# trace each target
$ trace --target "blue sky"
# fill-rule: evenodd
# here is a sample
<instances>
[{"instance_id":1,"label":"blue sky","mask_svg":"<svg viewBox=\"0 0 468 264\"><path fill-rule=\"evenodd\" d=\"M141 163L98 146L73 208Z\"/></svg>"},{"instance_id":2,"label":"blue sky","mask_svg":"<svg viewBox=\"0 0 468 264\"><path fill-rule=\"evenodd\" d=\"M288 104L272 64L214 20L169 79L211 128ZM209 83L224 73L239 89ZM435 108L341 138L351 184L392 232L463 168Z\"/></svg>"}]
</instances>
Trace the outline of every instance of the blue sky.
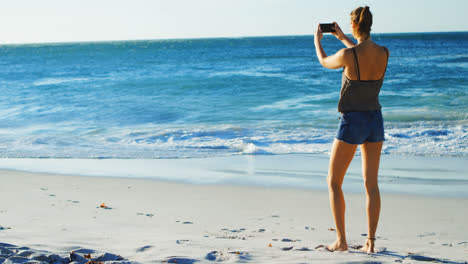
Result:
<instances>
[{"instance_id":1,"label":"blue sky","mask_svg":"<svg viewBox=\"0 0 468 264\"><path fill-rule=\"evenodd\" d=\"M16 0L12 1L0 0L0 43L24 43L145 39L221 37L288 35L312 35L318 22L326 22L337 21L345 32L349 32L349 12L357 6L369 5L374 15L374 25L372 29L374 33L402 32L468 31L468 0L372 0L364 1L342 0L203 0Z\"/></svg>"}]
</instances>

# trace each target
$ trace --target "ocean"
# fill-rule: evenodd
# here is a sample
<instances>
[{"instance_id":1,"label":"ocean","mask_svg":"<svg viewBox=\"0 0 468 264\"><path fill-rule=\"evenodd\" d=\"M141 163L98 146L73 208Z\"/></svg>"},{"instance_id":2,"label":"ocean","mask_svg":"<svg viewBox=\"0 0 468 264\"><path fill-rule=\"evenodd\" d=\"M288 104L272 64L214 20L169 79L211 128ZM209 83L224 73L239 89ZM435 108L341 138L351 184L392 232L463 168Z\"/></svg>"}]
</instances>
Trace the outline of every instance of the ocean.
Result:
<instances>
[{"instance_id":1,"label":"ocean","mask_svg":"<svg viewBox=\"0 0 468 264\"><path fill-rule=\"evenodd\" d=\"M339 123L337 107L341 82L341 70L324 69L317 60L312 36L232 38L131 41L6 45L0 45L0 158L120 158L141 159L213 157L241 155L313 154L328 154ZM453 33L436 33L374 34L373 39L376 43L388 47L391 53L384 83L380 96L385 123L386 139L383 150L383 155L438 156L468 157L468 32ZM332 36L326 35L322 40L327 54L332 54L344 46Z\"/></svg>"}]
</instances>

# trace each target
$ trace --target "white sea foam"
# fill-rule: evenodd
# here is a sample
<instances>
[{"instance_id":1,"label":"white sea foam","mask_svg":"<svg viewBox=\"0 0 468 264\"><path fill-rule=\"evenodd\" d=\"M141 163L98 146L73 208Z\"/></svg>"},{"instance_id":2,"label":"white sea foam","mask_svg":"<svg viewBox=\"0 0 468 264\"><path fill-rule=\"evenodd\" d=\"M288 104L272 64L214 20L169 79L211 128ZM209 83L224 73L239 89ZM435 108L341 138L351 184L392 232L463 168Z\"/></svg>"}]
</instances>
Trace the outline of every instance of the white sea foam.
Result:
<instances>
[{"instance_id":1,"label":"white sea foam","mask_svg":"<svg viewBox=\"0 0 468 264\"><path fill-rule=\"evenodd\" d=\"M139 128L109 128L105 129L93 128L82 128L69 124L53 129L45 124L24 128L13 131L9 129L0 129L0 157L42 157L46 158L57 157L82 158L176 158L239 155L271 155L301 153L308 154L329 153L336 132L336 128L291 127L287 128L259 127L244 128L229 125L190 127L183 126L162 128L155 126L143 126ZM441 122L431 121L405 122L386 121L386 140L383 151L384 154L468 157L468 124L464 121Z\"/></svg>"},{"instance_id":2,"label":"white sea foam","mask_svg":"<svg viewBox=\"0 0 468 264\"><path fill-rule=\"evenodd\" d=\"M84 129L71 125L65 125L60 129L52 130L44 124L26 129L19 129L15 131L8 129L0 129L0 157L32 157L107 158L176 158L239 155L271 155L301 153L308 154L329 153L337 128L321 129L308 127L284 128L279 129L266 127L244 128L229 125L196 127L188 128L183 126L177 127L160 128L152 126L146 126L139 129L131 128L126 129L118 128L99 129L93 128ZM468 124L463 121L454 121L450 124L443 124L433 121L409 122L405 123L386 121L386 140L383 151L384 154L468 157Z\"/></svg>"},{"instance_id":3,"label":"white sea foam","mask_svg":"<svg viewBox=\"0 0 468 264\"><path fill-rule=\"evenodd\" d=\"M44 78L37 80L32 84L36 86L47 85L52 85L70 82L81 82L88 81L91 79L89 78L78 78L65 77L61 78Z\"/></svg>"},{"instance_id":4,"label":"white sea foam","mask_svg":"<svg viewBox=\"0 0 468 264\"><path fill-rule=\"evenodd\" d=\"M301 97L289 99L282 100L265 105L258 106L253 108L253 110L274 109L282 110L289 109L300 109L309 108L314 106L318 106L320 104L314 104L310 102L320 101L327 99L334 99L338 98L339 94L338 92L332 92L334 93L318 94L308 95Z\"/></svg>"},{"instance_id":5,"label":"white sea foam","mask_svg":"<svg viewBox=\"0 0 468 264\"><path fill-rule=\"evenodd\" d=\"M455 124L451 126L433 124L435 122L419 122L406 127L391 127L386 129L386 137L387 141L385 142L384 153L415 155L438 156L468 156L468 125L463 123Z\"/></svg>"},{"instance_id":6,"label":"white sea foam","mask_svg":"<svg viewBox=\"0 0 468 264\"><path fill-rule=\"evenodd\" d=\"M452 62L450 63L442 63L438 65L439 67L456 68L462 68L467 69L468 67L468 62Z\"/></svg>"}]
</instances>

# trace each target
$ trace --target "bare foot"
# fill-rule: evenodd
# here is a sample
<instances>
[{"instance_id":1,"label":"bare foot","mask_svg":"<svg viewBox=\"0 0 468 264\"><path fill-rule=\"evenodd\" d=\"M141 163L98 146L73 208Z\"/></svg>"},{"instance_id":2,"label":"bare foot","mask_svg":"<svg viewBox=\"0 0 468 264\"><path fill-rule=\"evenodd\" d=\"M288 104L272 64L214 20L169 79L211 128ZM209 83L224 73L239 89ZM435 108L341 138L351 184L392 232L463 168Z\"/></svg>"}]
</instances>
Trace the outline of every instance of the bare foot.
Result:
<instances>
[{"instance_id":1,"label":"bare foot","mask_svg":"<svg viewBox=\"0 0 468 264\"><path fill-rule=\"evenodd\" d=\"M366 241L365 245L361 248L361 251L365 252L369 254L371 253L375 253L374 247L375 247L374 241L375 243L374 239L369 239L369 237Z\"/></svg>"},{"instance_id":2,"label":"bare foot","mask_svg":"<svg viewBox=\"0 0 468 264\"><path fill-rule=\"evenodd\" d=\"M348 249L347 243L339 240L336 240L334 243L325 247L327 250L332 252L335 251L347 251Z\"/></svg>"}]
</instances>

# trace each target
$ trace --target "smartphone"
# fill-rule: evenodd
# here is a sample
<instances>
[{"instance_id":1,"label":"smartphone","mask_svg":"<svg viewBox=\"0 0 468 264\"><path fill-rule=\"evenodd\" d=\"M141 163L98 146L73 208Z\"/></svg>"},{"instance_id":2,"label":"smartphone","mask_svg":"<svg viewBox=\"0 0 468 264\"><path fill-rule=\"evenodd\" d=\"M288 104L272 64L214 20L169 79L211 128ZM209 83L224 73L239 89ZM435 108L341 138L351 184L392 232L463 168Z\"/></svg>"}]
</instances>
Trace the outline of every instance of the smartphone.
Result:
<instances>
[{"instance_id":1,"label":"smartphone","mask_svg":"<svg viewBox=\"0 0 468 264\"><path fill-rule=\"evenodd\" d=\"M333 29L331 28L335 26L333 23L320 23L320 28L323 33L337 32Z\"/></svg>"}]
</instances>

